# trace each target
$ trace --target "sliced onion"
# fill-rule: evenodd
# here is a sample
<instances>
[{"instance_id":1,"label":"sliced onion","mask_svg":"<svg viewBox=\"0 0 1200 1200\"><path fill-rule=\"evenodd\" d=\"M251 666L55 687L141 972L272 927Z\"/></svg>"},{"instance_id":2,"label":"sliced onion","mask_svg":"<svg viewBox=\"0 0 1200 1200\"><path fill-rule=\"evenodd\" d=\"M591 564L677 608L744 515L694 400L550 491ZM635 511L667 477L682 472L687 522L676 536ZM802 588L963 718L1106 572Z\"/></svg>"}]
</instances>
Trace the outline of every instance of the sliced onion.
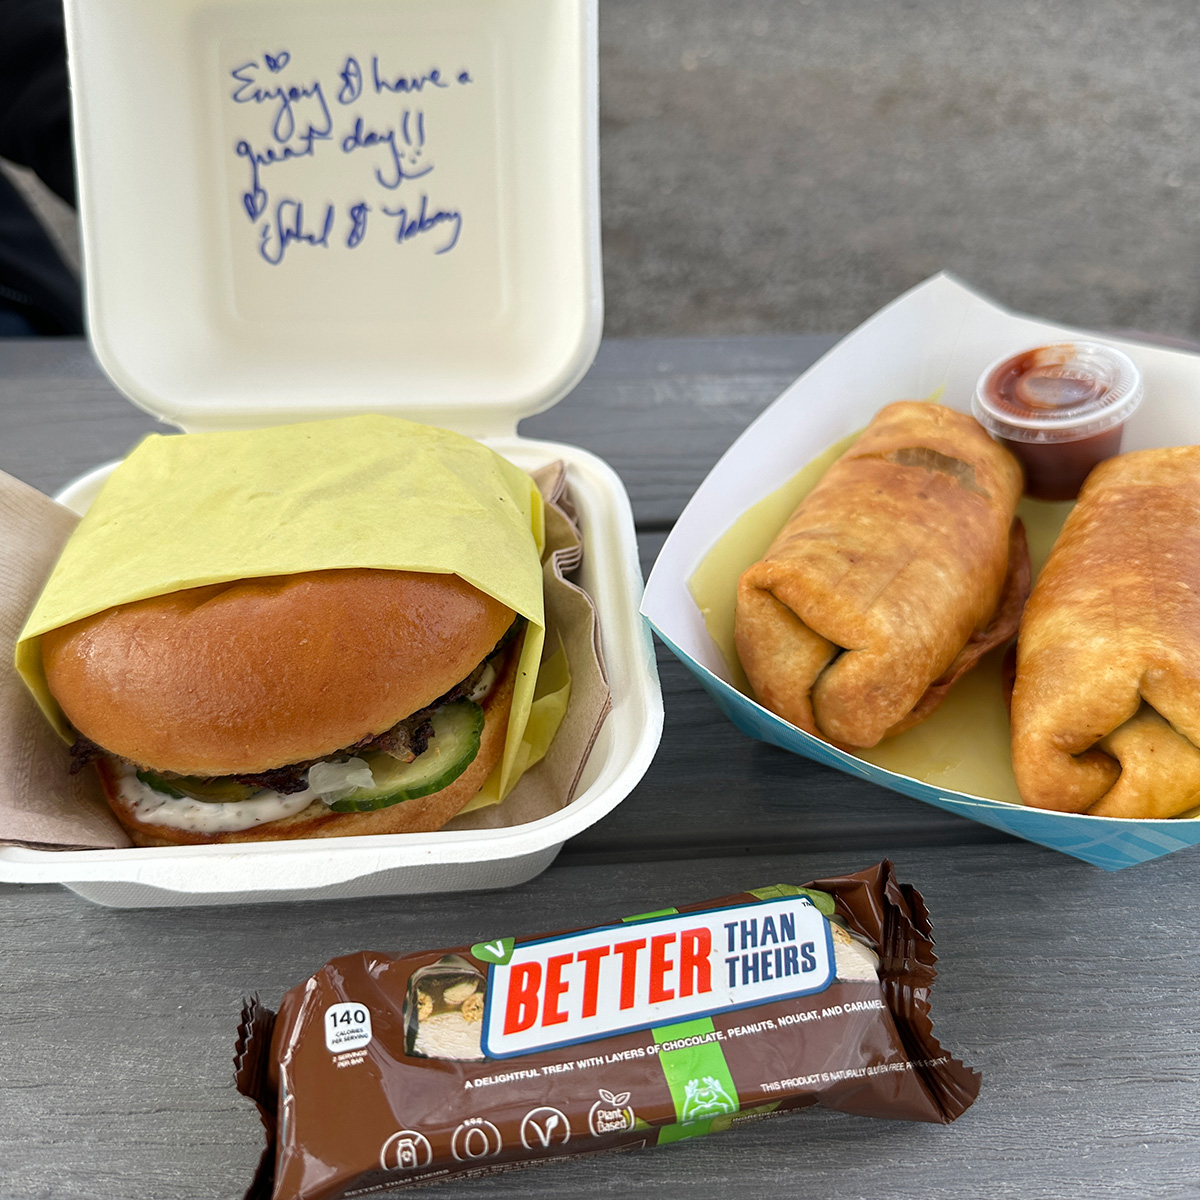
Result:
<instances>
[{"instance_id":1,"label":"sliced onion","mask_svg":"<svg viewBox=\"0 0 1200 1200\"><path fill-rule=\"evenodd\" d=\"M355 757L343 763L329 762L320 762L313 765L308 772L308 788L326 803L332 803L361 788L370 788L374 786L374 779L369 765L362 759Z\"/></svg>"}]
</instances>

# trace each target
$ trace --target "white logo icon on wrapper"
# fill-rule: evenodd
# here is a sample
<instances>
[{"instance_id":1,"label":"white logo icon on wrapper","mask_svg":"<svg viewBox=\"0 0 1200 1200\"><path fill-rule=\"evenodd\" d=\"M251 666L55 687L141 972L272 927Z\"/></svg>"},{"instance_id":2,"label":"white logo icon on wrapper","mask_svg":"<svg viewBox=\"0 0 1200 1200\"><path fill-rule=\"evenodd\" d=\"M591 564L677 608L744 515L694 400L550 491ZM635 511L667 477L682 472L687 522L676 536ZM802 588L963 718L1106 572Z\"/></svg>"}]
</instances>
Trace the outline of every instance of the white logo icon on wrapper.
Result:
<instances>
[{"instance_id":1,"label":"white logo icon on wrapper","mask_svg":"<svg viewBox=\"0 0 1200 1200\"><path fill-rule=\"evenodd\" d=\"M339 1053L360 1048L369 1044L372 1039L372 1031L370 1011L366 1005L352 1002L341 1002L329 1006L325 1012L324 1023L326 1046L331 1053Z\"/></svg>"},{"instance_id":2,"label":"white logo icon on wrapper","mask_svg":"<svg viewBox=\"0 0 1200 1200\"><path fill-rule=\"evenodd\" d=\"M711 1075L701 1078L690 1079L686 1085L681 1121L686 1124L696 1120L738 1112L738 1104L730 1098L720 1082Z\"/></svg>"},{"instance_id":3,"label":"white logo icon on wrapper","mask_svg":"<svg viewBox=\"0 0 1200 1200\"><path fill-rule=\"evenodd\" d=\"M599 1099L593 1105L589 1113L589 1126L594 1136L627 1131L634 1128L635 1118L632 1108L628 1106L630 1092L613 1093L604 1089L599 1089Z\"/></svg>"},{"instance_id":4,"label":"white logo icon on wrapper","mask_svg":"<svg viewBox=\"0 0 1200 1200\"><path fill-rule=\"evenodd\" d=\"M520 1135L523 1146L528 1150L548 1149L554 1144L563 1145L569 1141L571 1131L569 1122L564 1113L554 1107L539 1107L529 1112L523 1119L520 1131Z\"/></svg>"},{"instance_id":5,"label":"white logo icon on wrapper","mask_svg":"<svg viewBox=\"0 0 1200 1200\"><path fill-rule=\"evenodd\" d=\"M502 1137L497 1127L489 1121L478 1118L470 1118L459 1125L454 1132L451 1142L451 1153L457 1161L471 1161L494 1156L500 1153L502 1146Z\"/></svg>"},{"instance_id":6,"label":"white logo icon on wrapper","mask_svg":"<svg viewBox=\"0 0 1200 1200\"><path fill-rule=\"evenodd\" d=\"M407 1129L399 1131L386 1140L381 1149L380 1160L381 1167L385 1170L414 1170L426 1167L431 1163L433 1155L431 1144L425 1136L416 1131Z\"/></svg>"}]
</instances>

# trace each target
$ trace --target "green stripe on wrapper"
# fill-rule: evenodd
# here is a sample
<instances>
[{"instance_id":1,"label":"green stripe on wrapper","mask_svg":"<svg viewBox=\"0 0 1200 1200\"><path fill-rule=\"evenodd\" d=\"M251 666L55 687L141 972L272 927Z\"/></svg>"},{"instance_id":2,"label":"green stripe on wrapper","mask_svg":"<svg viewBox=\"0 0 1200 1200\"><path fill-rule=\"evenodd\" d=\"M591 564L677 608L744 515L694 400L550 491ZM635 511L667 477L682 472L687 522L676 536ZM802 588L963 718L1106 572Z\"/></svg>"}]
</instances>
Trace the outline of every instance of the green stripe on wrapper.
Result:
<instances>
[{"instance_id":1,"label":"green stripe on wrapper","mask_svg":"<svg viewBox=\"0 0 1200 1200\"><path fill-rule=\"evenodd\" d=\"M799 895L806 895L818 910L826 917L832 916L835 910L835 904L832 896L823 891L786 884L779 884L752 890L748 893L763 901Z\"/></svg>"},{"instance_id":2,"label":"green stripe on wrapper","mask_svg":"<svg viewBox=\"0 0 1200 1200\"><path fill-rule=\"evenodd\" d=\"M666 916L678 914L679 910L676 908L665 908L663 909L621 918L623 923L629 923Z\"/></svg>"},{"instance_id":3,"label":"green stripe on wrapper","mask_svg":"<svg viewBox=\"0 0 1200 1200\"><path fill-rule=\"evenodd\" d=\"M715 1118L737 1112L741 1103L712 1020L706 1017L652 1030L655 1042L660 1046L687 1040L690 1044L660 1051L659 1061L674 1101L678 1124L662 1127L657 1140L659 1145L707 1134Z\"/></svg>"},{"instance_id":4,"label":"green stripe on wrapper","mask_svg":"<svg viewBox=\"0 0 1200 1200\"><path fill-rule=\"evenodd\" d=\"M738 1094L711 1018L707 1017L657 1028L651 1031L657 1045L661 1046L682 1040L707 1039L696 1043L660 1052L659 1061L674 1102L678 1123L659 1127L657 1144L661 1145L708 1134L715 1119L736 1113L739 1108ZM678 908L666 908L621 919L627 923L677 914Z\"/></svg>"}]
</instances>

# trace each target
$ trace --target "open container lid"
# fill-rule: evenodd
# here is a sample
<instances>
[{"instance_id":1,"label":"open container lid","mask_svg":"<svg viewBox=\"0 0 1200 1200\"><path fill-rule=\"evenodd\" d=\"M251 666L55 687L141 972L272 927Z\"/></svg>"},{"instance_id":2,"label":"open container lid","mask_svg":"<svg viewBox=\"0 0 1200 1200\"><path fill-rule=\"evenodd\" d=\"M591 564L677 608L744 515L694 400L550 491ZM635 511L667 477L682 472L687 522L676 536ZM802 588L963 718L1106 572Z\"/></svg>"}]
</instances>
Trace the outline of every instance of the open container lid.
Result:
<instances>
[{"instance_id":1,"label":"open container lid","mask_svg":"<svg viewBox=\"0 0 1200 1200\"><path fill-rule=\"evenodd\" d=\"M395 413L477 435L512 433L519 418L546 409L572 388L594 358L602 326L598 180L596 0L222 0L66 0L90 341L105 372L135 404L189 431L250 426L367 411Z\"/></svg>"}]
</instances>

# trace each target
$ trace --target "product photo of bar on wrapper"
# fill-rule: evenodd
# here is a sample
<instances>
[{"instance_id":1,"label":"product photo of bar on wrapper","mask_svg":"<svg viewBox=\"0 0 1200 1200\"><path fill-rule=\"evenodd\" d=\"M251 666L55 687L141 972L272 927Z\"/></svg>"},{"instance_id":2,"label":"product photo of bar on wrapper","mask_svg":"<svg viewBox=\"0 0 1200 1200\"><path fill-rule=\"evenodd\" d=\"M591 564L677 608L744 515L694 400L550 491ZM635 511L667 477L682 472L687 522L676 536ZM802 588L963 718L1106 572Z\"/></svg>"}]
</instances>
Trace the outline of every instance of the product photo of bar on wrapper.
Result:
<instances>
[{"instance_id":1,"label":"product photo of bar on wrapper","mask_svg":"<svg viewBox=\"0 0 1200 1200\"><path fill-rule=\"evenodd\" d=\"M855 874L797 885L773 885L705 903L658 910L587 929L523 939L498 934L476 945L398 956L370 951L337 958L284 996L277 1014L254 999L244 1007L235 1055L237 1089L257 1103L269 1141L246 1200L332 1200L460 1175L501 1172L563 1155L660 1145L723 1130L743 1121L818 1104L850 1114L938 1123L954 1121L975 1101L981 1076L944 1051L932 1033L928 996L935 974L929 916L921 896L885 862Z\"/></svg>"}]
</instances>

